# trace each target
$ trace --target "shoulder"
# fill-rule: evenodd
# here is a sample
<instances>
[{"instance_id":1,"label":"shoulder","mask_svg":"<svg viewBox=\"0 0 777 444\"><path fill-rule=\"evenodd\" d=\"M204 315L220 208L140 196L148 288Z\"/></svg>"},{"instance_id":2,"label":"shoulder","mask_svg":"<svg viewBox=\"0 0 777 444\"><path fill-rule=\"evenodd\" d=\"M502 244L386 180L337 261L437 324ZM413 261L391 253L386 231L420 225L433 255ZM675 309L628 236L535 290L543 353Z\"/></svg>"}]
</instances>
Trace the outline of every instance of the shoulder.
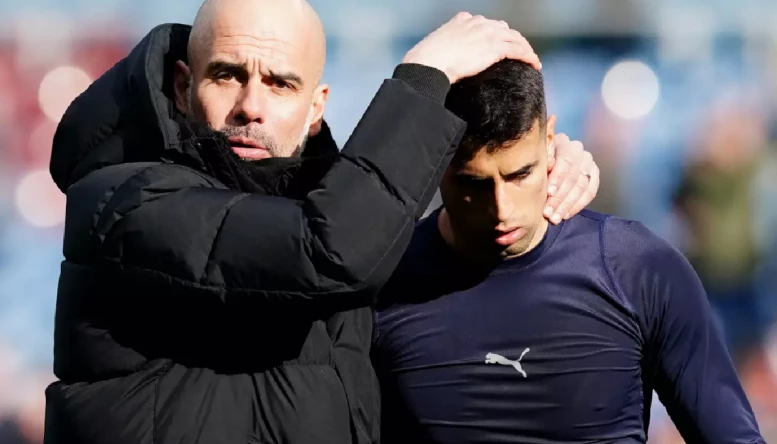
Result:
<instances>
[{"instance_id":1,"label":"shoulder","mask_svg":"<svg viewBox=\"0 0 777 444\"><path fill-rule=\"evenodd\" d=\"M570 232L597 238L598 247L608 276L620 294L633 302L634 292L647 286L676 277L678 273L695 274L684 255L666 240L652 231L641 222L610 215L585 210L568 222L572 222L573 227Z\"/></svg>"},{"instance_id":2,"label":"shoulder","mask_svg":"<svg viewBox=\"0 0 777 444\"><path fill-rule=\"evenodd\" d=\"M215 179L189 167L164 162L137 162L109 166L90 173L69 187L66 192L69 218L73 212L87 211L91 213L104 211L103 209L120 203L122 207L139 205L149 200L169 195L188 188L226 188Z\"/></svg>"},{"instance_id":3,"label":"shoulder","mask_svg":"<svg viewBox=\"0 0 777 444\"><path fill-rule=\"evenodd\" d=\"M652 325L657 313L662 313L667 306L698 306L698 302L706 297L700 281L695 271L683 253L641 223L636 221L610 216L604 222L602 234L602 251L604 262L608 275L616 289L636 310L647 326Z\"/></svg>"},{"instance_id":4,"label":"shoulder","mask_svg":"<svg viewBox=\"0 0 777 444\"><path fill-rule=\"evenodd\" d=\"M182 188L192 186L200 186L216 188L223 187L217 180L205 174L185 166L160 162L139 162L135 163L125 163L106 167L92 172L69 187L66 193L68 198L80 196L93 190L101 190L110 191L124 186L137 187L142 187L155 182L163 181L174 187Z\"/></svg>"},{"instance_id":5,"label":"shoulder","mask_svg":"<svg viewBox=\"0 0 777 444\"><path fill-rule=\"evenodd\" d=\"M612 289L638 321L645 338L649 338L656 326L661 325L667 310L700 311L706 296L700 281L694 270L684 255L667 241L640 222L609 215L587 214L591 220L598 220L600 225L599 248L605 272Z\"/></svg>"},{"instance_id":6,"label":"shoulder","mask_svg":"<svg viewBox=\"0 0 777 444\"><path fill-rule=\"evenodd\" d=\"M603 253L607 260L633 268L654 267L661 270L668 265L686 261L684 255L666 240L652 231L641 222L608 215L602 222L602 241Z\"/></svg>"},{"instance_id":7,"label":"shoulder","mask_svg":"<svg viewBox=\"0 0 777 444\"><path fill-rule=\"evenodd\" d=\"M599 235L602 231L604 222L612 216L589 210L582 210L581 212L570 219L563 222L563 226L564 238L583 236L590 238Z\"/></svg>"},{"instance_id":8,"label":"shoulder","mask_svg":"<svg viewBox=\"0 0 777 444\"><path fill-rule=\"evenodd\" d=\"M90 218L94 213L101 213L107 208L121 207L126 209L130 207L134 208L148 201L176 193L182 190L194 188L227 188L215 179L191 168L174 164L158 162L137 162L109 166L90 173L66 189L67 203L67 220L71 223L78 213L88 212Z\"/></svg>"},{"instance_id":9,"label":"shoulder","mask_svg":"<svg viewBox=\"0 0 777 444\"><path fill-rule=\"evenodd\" d=\"M599 245L605 260L615 262L621 265L637 266L642 267L648 263L668 259L674 260L685 257L677 249L664 239L652 231L641 222L588 210L584 210L566 223L571 226L568 231L582 235L592 235L596 234L599 239Z\"/></svg>"},{"instance_id":10,"label":"shoulder","mask_svg":"<svg viewBox=\"0 0 777 444\"><path fill-rule=\"evenodd\" d=\"M166 197L175 195L184 190L196 188L206 188L215 189L224 187L215 180L193 169L179 165L157 162L129 163L109 166L90 173L67 189L66 220L64 238L65 256L70 258L93 254L106 235L119 221L124 220L146 204ZM189 204L184 208L179 205L180 209L190 214L193 210Z\"/></svg>"}]
</instances>

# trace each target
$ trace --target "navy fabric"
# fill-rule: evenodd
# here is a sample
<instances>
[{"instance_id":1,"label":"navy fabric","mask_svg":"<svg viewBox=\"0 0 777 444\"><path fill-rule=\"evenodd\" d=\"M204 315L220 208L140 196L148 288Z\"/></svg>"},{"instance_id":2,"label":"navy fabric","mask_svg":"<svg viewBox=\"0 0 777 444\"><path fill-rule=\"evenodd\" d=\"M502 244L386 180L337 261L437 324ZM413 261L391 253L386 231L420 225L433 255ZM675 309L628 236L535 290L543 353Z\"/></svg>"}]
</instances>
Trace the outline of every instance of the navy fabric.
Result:
<instances>
[{"instance_id":1,"label":"navy fabric","mask_svg":"<svg viewBox=\"0 0 777 444\"><path fill-rule=\"evenodd\" d=\"M533 251L484 272L464 263L443 241L437 228L437 211L420 223L405 257L383 292L377 312L372 358L383 387L383 442L486 443L625 443L646 441L652 391L656 390L687 442L722 443L764 442L715 323L704 290L683 255L638 223L586 211L558 226L550 226L542 242Z\"/></svg>"}]
</instances>

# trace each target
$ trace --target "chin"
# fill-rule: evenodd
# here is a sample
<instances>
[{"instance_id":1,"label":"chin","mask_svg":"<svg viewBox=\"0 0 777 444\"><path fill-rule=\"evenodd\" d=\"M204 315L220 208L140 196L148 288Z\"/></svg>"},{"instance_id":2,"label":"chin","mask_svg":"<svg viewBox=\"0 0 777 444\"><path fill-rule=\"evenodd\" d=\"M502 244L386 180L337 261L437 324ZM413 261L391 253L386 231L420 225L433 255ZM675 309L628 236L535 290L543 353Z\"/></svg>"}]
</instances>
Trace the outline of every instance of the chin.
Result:
<instances>
[{"instance_id":1,"label":"chin","mask_svg":"<svg viewBox=\"0 0 777 444\"><path fill-rule=\"evenodd\" d=\"M507 259L511 258L518 257L528 252L529 246L529 242L519 242L506 248L501 252L500 257Z\"/></svg>"},{"instance_id":2,"label":"chin","mask_svg":"<svg viewBox=\"0 0 777 444\"><path fill-rule=\"evenodd\" d=\"M537 230L532 230L525 235L514 243L504 248L501 253L501 257L508 258L517 257L527 253L530 249L534 235Z\"/></svg>"}]
</instances>

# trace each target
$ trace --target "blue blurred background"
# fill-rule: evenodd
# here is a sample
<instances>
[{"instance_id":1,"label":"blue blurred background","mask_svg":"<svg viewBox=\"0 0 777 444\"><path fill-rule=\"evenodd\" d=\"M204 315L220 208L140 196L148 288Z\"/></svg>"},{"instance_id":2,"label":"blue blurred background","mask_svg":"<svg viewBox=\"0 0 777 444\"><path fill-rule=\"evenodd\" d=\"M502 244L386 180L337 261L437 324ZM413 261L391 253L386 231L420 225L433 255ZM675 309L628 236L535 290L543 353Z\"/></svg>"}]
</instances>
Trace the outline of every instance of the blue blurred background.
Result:
<instances>
[{"instance_id":1,"label":"blue blurred background","mask_svg":"<svg viewBox=\"0 0 777 444\"><path fill-rule=\"evenodd\" d=\"M777 43L777 2L770 0L446 0L310 0L324 21L329 40L325 79L332 87L326 116L337 140L344 143L378 86L412 45L461 9L505 20L528 37L543 61L550 111L559 117L556 129L584 142L602 169L602 189L591 208L642 221L686 253L703 279L764 432L777 438L777 336L775 328L777 269ZM191 23L200 2L191 0L31 0L23 2L0 0L0 297L0 444L41 443L44 401L43 389L52 379L53 322L64 216L64 198L49 178L48 165L52 138L58 121L68 104L94 79L124 56L151 27L164 22ZM651 443L681 443L659 404L654 410Z\"/></svg>"}]
</instances>

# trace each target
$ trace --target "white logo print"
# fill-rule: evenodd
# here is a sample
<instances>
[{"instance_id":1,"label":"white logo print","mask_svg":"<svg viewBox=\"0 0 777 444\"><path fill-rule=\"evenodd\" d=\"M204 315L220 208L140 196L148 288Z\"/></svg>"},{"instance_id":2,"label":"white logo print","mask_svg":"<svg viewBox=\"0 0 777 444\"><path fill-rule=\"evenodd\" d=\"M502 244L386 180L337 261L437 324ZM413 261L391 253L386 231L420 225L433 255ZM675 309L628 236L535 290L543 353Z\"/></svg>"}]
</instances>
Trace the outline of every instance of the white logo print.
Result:
<instances>
[{"instance_id":1,"label":"white logo print","mask_svg":"<svg viewBox=\"0 0 777 444\"><path fill-rule=\"evenodd\" d=\"M527 376L526 372L523 369L521 363L522 358L531 350L527 347L522 353L519 358L515 361L508 359L500 355L492 353L487 353L485 363L488 364L493 364L508 365L513 367L526 378Z\"/></svg>"}]
</instances>

